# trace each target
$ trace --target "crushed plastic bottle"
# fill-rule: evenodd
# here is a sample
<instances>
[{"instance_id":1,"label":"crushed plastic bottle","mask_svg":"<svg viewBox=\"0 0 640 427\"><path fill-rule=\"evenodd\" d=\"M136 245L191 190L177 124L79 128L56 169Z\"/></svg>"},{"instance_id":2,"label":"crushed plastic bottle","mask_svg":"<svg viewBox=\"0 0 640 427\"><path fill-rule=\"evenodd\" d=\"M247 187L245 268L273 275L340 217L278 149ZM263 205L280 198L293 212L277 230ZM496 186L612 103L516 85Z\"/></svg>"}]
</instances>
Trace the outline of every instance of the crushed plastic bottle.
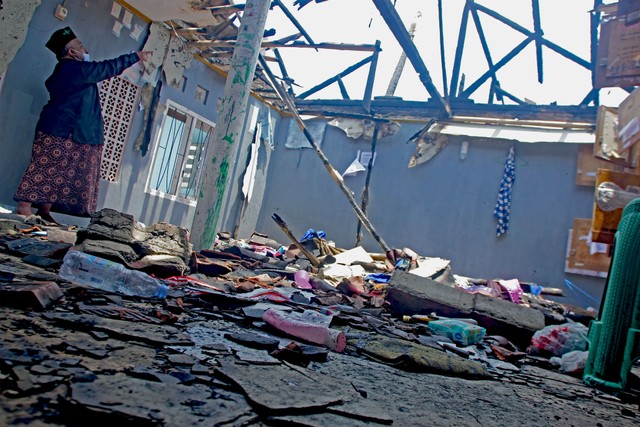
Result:
<instances>
[{"instance_id":1,"label":"crushed plastic bottle","mask_svg":"<svg viewBox=\"0 0 640 427\"><path fill-rule=\"evenodd\" d=\"M463 321L456 319L443 319L439 320L435 320L428 323L428 327L434 334L448 337L450 339L456 343L466 346L474 344L481 340L484 336L486 332L485 328Z\"/></svg>"},{"instance_id":2,"label":"crushed plastic bottle","mask_svg":"<svg viewBox=\"0 0 640 427\"><path fill-rule=\"evenodd\" d=\"M61 278L74 283L125 295L146 297L165 298L167 294L169 287L160 281L140 271L130 270L118 263L114 262L82 252L70 250L65 256L59 274Z\"/></svg>"}]
</instances>

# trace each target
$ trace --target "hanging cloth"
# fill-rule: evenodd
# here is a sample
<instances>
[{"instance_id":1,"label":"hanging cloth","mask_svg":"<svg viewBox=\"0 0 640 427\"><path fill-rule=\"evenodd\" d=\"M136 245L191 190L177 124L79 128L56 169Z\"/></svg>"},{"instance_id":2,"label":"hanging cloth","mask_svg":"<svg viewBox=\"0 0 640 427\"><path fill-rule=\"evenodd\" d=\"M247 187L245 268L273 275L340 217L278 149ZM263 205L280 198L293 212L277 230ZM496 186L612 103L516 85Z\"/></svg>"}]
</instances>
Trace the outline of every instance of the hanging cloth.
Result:
<instances>
[{"instance_id":1,"label":"hanging cloth","mask_svg":"<svg viewBox=\"0 0 640 427\"><path fill-rule=\"evenodd\" d=\"M512 145L505 163L504 172L498 195L497 202L493 213L497 220L497 237L507 233L509 227L511 195L513 183L515 180L515 153L514 146Z\"/></svg>"}]
</instances>

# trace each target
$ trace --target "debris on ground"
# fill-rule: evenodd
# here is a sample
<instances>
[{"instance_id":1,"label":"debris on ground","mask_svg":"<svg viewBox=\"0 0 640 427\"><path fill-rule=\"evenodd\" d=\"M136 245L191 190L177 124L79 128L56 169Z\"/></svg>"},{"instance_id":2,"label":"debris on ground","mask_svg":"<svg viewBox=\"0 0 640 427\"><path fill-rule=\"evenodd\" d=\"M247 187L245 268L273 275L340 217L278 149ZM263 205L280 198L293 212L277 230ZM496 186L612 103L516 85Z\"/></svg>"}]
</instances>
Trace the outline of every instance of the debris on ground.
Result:
<instances>
[{"instance_id":1,"label":"debris on ground","mask_svg":"<svg viewBox=\"0 0 640 427\"><path fill-rule=\"evenodd\" d=\"M482 280L456 276L448 259L422 257L407 247L385 254L369 253L363 248L337 249L324 233L310 229L300 240L283 245L259 232L246 239L232 239L230 233L220 233L213 249L193 252L185 229L163 223L144 226L128 215L107 208L95 214L85 229L20 221L0 215L0 324L5 333L0 347L1 425L76 425L78 420L97 415L106 421L158 425L424 425L427 419L447 420L447 424L470 425L463 412L471 414L474 424L514 424L496 404L521 407L532 425L606 424L611 419L632 421L637 414L637 393L631 390L612 395L585 386L579 379L586 355L586 330L593 313L545 299L541 287L511 279ZM129 289L133 275L162 286L165 292L146 294ZM89 260L100 268L81 267Z\"/></svg>"}]
</instances>

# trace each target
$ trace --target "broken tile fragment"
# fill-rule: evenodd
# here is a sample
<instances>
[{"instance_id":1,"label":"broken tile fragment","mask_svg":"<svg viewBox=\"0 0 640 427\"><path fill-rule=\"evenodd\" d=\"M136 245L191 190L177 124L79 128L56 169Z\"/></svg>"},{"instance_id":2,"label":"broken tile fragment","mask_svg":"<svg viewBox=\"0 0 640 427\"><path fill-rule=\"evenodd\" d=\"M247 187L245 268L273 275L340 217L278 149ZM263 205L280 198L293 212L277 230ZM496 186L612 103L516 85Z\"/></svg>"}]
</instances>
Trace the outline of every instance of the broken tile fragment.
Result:
<instances>
[{"instance_id":1,"label":"broken tile fragment","mask_svg":"<svg viewBox=\"0 0 640 427\"><path fill-rule=\"evenodd\" d=\"M280 340L259 334L248 332L242 332L240 333L226 333L224 337L234 342L250 348L272 351L278 348Z\"/></svg>"},{"instance_id":2,"label":"broken tile fragment","mask_svg":"<svg viewBox=\"0 0 640 427\"><path fill-rule=\"evenodd\" d=\"M172 354L167 357L168 362L169 362L174 365L183 366L190 366L194 365L197 361L195 358L189 355L183 354Z\"/></svg>"},{"instance_id":3,"label":"broken tile fragment","mask_svg":"<svg viewBox=\"0 0 640 427\"><path fill-rule=\"evenodd\" d=\"M46 308L53 302L61 298L63 294L59 286L55 282L49 281L47 282L15 282L11 284L0 284L0 305L14 308L42 310Z\"/></svg>"},{"instance_id":4,"label":"broken tile fragment","mask_svg":"<svg viewBox=\"0 0 640 427\"><path fill-rule=\"evenodd\" d=\"M137 323L128 321L102 318L101 317L86 315L78 315L67 313L54 313L56 314L45 313L43 316L47 319L55 322L71 329L88 331L95 330L106 333L111 337L126 341L131 340L151 344L156 346L173 345L193 345L193 341L188 336L174 327L166 325L158 325Z\"/></svg>"},{"instance_id":5,"label":"broken tile fragment","mask_svg":"<svg viewBox=\"0 0 640 427\"><path fill-rule=\"evenodd\" d=\"M238 365L231 357L219 359L220 366L215 369L216 375L240 387L247 398L255 408L266 413L300 411L315 411L333 405L339 404L345 400L353 398L354 392L350 385L346 386L343 380L319 375L311 371L302 372L283 366ZM279 390L275 394L273 390Z\"/></svg>"},{"instance_id":6,"label":"broken tile fragment","mask_svg":"<svg viewBox=\"0 0 640 427\"><path fill-rule=\"evenodd\" d=\"M231 425L250 425L255 416L255 414L241 395L226 391L212 394L209 387L197 384L186 386L175 383L170 387L162 383L146 381L121 374L107 376L100 376L90 383L71 383L69 395L66 399L67 403L63 409L68 416L77 417L78 410L83 409L92 413L109 415L111 419L127 421L133 425L161 424L170 426L187 425L192 426Z\"/></svg>"}]
</instances>

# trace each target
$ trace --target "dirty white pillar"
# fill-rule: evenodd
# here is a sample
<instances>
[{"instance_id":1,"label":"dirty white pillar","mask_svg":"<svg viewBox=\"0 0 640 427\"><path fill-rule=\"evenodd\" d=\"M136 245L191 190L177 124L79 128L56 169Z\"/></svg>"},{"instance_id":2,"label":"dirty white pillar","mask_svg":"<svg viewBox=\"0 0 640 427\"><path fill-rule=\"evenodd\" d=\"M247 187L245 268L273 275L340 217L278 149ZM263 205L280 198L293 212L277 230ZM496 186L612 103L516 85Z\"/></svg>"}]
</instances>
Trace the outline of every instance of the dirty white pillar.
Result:
<instances>
[{"instance_id":1,"label":"dirty white pillar","mask_svg":"<svg viewBox=\"0 0 640 427\"><path fill-rule=\"evenodd\" d=\"M229 71L226 81L223 99L219 109L212 146L208 147L204 165L204 172L200 183L197 206L191 232L191 240L195 250L211 248L214 242L224 195L233 161L230 157L233 153L235 144L239 143L251 89L262 41L270 0L248 0L245 6Z\"/></svg>"}]
</instances>

